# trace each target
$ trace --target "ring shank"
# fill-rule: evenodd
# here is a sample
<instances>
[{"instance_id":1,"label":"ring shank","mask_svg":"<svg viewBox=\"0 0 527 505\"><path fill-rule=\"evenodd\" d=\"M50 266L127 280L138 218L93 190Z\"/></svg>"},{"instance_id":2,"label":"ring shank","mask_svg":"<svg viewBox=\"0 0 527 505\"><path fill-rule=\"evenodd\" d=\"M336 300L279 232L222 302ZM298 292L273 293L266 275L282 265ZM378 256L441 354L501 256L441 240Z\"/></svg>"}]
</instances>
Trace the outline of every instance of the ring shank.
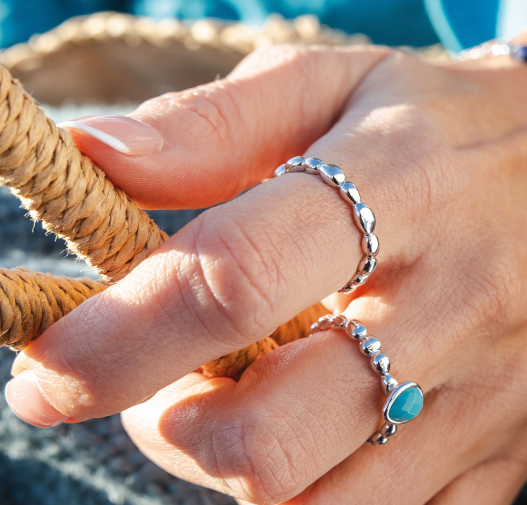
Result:
<instances>
[{"instance_id":1,"label":"ring shank","mask_svg":"<svg viewBox=\"0 0 527 505\"><path fill-rule=\"evenodd\" d=\"M313 175L319 175L324 183L338 189L343 200L352 206L354 220L359 230L363 234L361 245L364 254L355 273L342 289L337 292L343 294L348 294L365 284L376 269L378 264L376 257L379 251L379 238L373 233L376 223L376 219L372 210L362 202L359 190L352 182L346 180L345 174L337 165L324 163L319 158L305 158L300 155L292 158L275 170L275 177L288 173L298 173L303 172Z\"/></svg>"}]
</instances>

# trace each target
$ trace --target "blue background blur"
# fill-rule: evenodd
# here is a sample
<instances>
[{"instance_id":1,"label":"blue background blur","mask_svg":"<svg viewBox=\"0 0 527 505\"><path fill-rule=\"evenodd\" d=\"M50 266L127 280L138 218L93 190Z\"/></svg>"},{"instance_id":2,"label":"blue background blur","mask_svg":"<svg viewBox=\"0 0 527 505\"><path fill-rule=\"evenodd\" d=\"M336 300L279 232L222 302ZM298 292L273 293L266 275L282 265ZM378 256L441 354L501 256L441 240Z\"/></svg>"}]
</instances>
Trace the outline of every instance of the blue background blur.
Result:
<instances>
[{"instance_id":1,"label":"blue background blur","mask_svg":"<svg viewBox=\"0 0 527 505\"><path fill-rule=\"evenodd\" d=\"M159 18L197 19L203 17L214 17L232 20L238 20L257 25L262 23L270 13L277 12L290 19L302 14L316 14L324 24L353 33L364 33L371 37L374 42L391 45L409 44L418 46L432 44L438 41L437 37L427 15L423 0L289 0L285 1L275 0L0 0L0 47L7 47L15 43L26 41L33 33L42 33L56 26L70 17L105 10L111 10Z\"/></svg>"},{"instance_id":2,"label":"blue background blur","mask_svg":"<svg viewBox=\"0 0 527 505\"><path fill-rule=\"evenodd\" d=\"M8 47L13 44L25 41L33 34L45 32L71 17L102 11L115 11L151 17L155 19L174 18L189 20L211 17L233 20L255 25L262 24L270 13L279 13L287 19L304 14L313 14L319 17L322 23L352 33L365 33L376 43L391 45L407 45L420 46L433 44L439 40L452 51L475 45L495 37L510 38L527 29L527 0L0 0L0 47Z\"/></svg>"}]
</instances>

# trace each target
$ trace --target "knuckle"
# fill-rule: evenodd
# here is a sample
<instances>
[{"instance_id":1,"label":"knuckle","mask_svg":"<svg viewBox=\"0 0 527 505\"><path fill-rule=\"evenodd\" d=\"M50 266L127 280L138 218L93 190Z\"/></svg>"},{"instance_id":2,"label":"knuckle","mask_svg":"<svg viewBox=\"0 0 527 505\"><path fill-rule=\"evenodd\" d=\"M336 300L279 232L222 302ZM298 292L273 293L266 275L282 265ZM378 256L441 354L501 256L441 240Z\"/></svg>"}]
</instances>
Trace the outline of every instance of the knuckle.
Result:
<instances>
[{"instance_id":1,"label":"knuckle","mask_svg":"<svg viewBox=\"0 0 527 505\"><path fill-rule=\"evenodd\" d=\"M204 213L201 225L193 246L195 253L198 284L205 287L209 300L203 313L205 320L210 313L210 308L214 308L220 312L223 320L229 322L231 329L240 335L255 334L266 334L272 330L276 293L280 278L279 268L276 259L263 244L257 232L248 230L234 218L212 217L212 214Z\"/></svg>"},{"instance_id":2,"label":"knuckle","mask_svg":"<svg viewBox=\"0 0 527 505\"><path fill-rule=\"evenodd\" d=\"M297 488L302 473L295 463L298 459L299 452L303 450L296 440L297 435L288 427L286 422L277 422L276 418L270 419L260 413L256 416L253 412L230 420L225 419L215 424L210 436L213 451L217 456L216 464L223 479L228 479L234 494L255 503L270 504L282 503L299 492Z\"/></svg>"},{"instance_id":3,"label":"knuckle","mask_svg":"<svg viewBox=\"0 0 527 505\"><path fill-rule=\"evenodd\" d=\"M443 125L443 117L437 111L441 109L437 94L422 92L429 88L430 72L436 72L412 56L393 51L369 75L356 93L355 107L348 110L354 125L364 105L369 114L361 118L359 127L354 132L369 145L375 145L378 152L376 160L382 159L382 163L378 163L372 168L379 171L377 179L380 183L374 196L381 207L389 207L393 202L408 213L417 211L432 203L437 205L456 197L466 183L463 179L467 171L461 170L459 156ZM388 81L391 89L386 93ZM367 87L368 93L363 93ZM375 96L375 102L370 101Z\"/></svg>"},{"instance_id":4,"label":"knuckle","mask_svg":"<svg viewBox=\"0 0 527 505\"><path fill-rule=\"evenodd\" d=\"M225 80L219 80L200 86L187 91L166 93L147 102L143 105L149 112L158 111L159 114L166 115L166 111L177 111L188 116L186 120L190 129L198 135L200 139L206 138L208 143L214 148L232 144L234 135L233 125L238 123L241 118L233 95L236 84Z\"/></svg>"},{"instance_id":5,"label":"knuckle","mask_svg":"<svg viewBox=\"0 0 527 505\"><path fill-rule=\"evenodd\" d=\"M191 93L187 93L182 96L179 101L179 107L184 109L188 112L196 117L200 123L206 127L217 140L223 143L227 142L232 143L231 118L233 108L229 107L234 103L229 100L229 96L226 92L227 87L223 83L219 81L210 85L206 85L198 88Z\"/></svg>"},{"instance_id":6,"label":"knuckle","mask_svg":"<svg viewBox=\"0 0 527 505\"><path fill-rule=\"evenodd\" d=\"M367 118L363 119L357 132L367 145L375 145L381 162L372 169L379 171L377 175L378 185L375 194L370 196L380 208L391 209L394 204L408 215L418 216L420 210L431 204L440 204L456 196L456 192L461 191L459 164L456 160L455 151L449 144L434 121L427 112L414 103L397 103L377 107L369 113Z\"/></svg>"},{"instance_id":7,"label":"knuckle","mask_svg":"<svg viewBox=\"0 0 527 505\"><path fill-rule=\"evenodd\" d=\"M78 376L78 372L69 363L69 357L61 359L61 365L68 369L50 372L46 371L41 372L37 371L37 375L39 378L39 384L47 400L60 412L70 417L89 418L106 415L108 408L111 408L111 403L101 395L97 394L92 386L91 381Z\"/></svg>"}]
</instances>

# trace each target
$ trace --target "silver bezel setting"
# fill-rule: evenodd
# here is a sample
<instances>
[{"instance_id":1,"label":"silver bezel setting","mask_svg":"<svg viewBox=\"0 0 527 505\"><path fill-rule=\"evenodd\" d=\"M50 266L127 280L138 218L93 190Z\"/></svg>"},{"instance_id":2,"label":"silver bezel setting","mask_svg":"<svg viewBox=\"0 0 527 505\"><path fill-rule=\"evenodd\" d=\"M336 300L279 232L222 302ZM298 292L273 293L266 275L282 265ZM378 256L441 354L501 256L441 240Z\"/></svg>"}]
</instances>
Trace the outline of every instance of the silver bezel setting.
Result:
<instances>
[{"instance_id":1,"label":"silver bezel setting","mask_svg":"<svg viewBox=\"0 0 527 505\"><path fill-rule=\"evenodd\" d=\"M392 405L397 398L405 391L411 388L417 388L420 392L424 399L424 394L422 390L418 384L412 381L408 381L397 386L390 394L387 399L383 408L383 415L387 422L397 425L405 424L413 420L416 416L411 419L403 421L397 421L393 419L389 416L389 411Z\"/></svg>"}]
</instances>

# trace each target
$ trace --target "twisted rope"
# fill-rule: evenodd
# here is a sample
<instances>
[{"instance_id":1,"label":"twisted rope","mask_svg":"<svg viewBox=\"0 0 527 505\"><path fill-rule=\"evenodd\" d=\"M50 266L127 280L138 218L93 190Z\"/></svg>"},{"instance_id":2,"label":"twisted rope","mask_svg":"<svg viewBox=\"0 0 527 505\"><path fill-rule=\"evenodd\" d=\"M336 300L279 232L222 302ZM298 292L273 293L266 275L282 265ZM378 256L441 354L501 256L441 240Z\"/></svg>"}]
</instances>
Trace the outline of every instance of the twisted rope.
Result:
<instances>
[{"instance_id":1,"label":"twisted rope","mask_svg":"<svg viewBox=\"0 0 527 505\"><path fill-rule=\"evenodd\" d=\"M7 345L17 350L22 350L54 323L90 297L104 290L112 282L123 278L163 243L168 237L123 191L115 187L102 171L87 157L81 154L66 131L57 128L5 68L0 66L0 184L10 187L34 221L41 221L45 229L64 239L69 250L101 274L104 280L100 282L84 279L74 279L37 273L24 269L0 270L0 345ZM310 324L291 322L289 327L275 332L275 338L268 337L228 356L223 356L202 367L206 375L238 377L252 362L278 347L277 339L281 344L306 334ZM317 319L310 315L309 321Z\"/></svg>"},{"instance_id":2,"label":"twisted rope","mask_svg":"<svg viewBox=\"0 0 527 505\"><path fill-rule=\"evenodd\" d=\"M24 268L0 269L0 345L6 345L17 350L22 350L35 338L41 334L55 322L70 312L88 298L106 289L107 283L84 278L72 279L66 277L32 272Z\"/></svg>"},{"instance_id":3,"label":"twisted rope","mask_svg":"<svg viewBox=\"0 0 527 505\"><path fill-rule=\"evenodd\" d=\"M65 239L69 250L108 279L115 281L121 279L163 243L168 237L122 190L115 188L104 172L78 151L71 138L64 130L59 130L23 89L19 82L13 80L6 67L0 67L0 184L11 188L35 221L42 221L45 229Z\"/></svg>"}]
</instances>

